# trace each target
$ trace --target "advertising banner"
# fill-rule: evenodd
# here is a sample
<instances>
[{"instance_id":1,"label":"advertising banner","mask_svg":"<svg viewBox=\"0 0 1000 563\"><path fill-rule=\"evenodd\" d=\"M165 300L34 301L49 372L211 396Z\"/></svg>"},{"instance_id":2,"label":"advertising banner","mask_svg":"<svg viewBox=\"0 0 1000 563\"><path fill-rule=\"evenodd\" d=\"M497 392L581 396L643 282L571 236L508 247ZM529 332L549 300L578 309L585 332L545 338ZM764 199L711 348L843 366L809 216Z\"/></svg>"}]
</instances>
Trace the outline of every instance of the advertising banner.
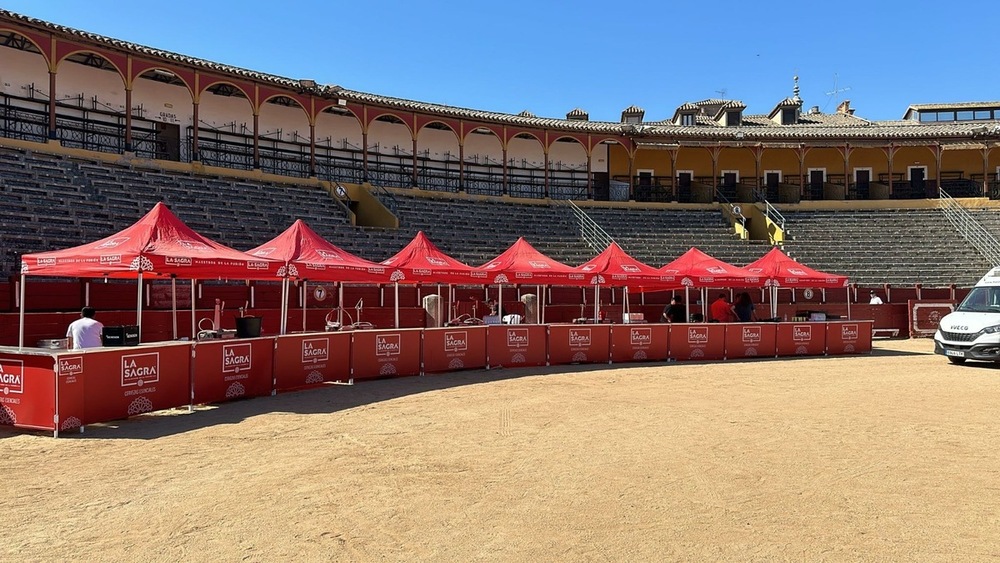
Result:
<instances>
[{"instance_id":1,"label":"advertising banner","mask_svg":"<svg viewBox=\"0 0 1000 563\"><path fill-rule=\"evenodd\" d=\"M425 329L423 336L423 373L436 373L459 370L478 369L486 367L486 342L487 326L473 326Z\"/></svg>"},{"instance_id":2,"label":"advertising banner","mask_svg":"<svg viewBox=\"0 0 1000 563\"><path fill-rule=\"evenodd\" d=\"M726 325L726 359L736 359L758 357L775 357L777 352L776 345L776 324L772 323L750 324L739 323Z\"/></svg>"},{"instance_id":3,"label":"advertising banner","mask_svg":"<svg viewBox=\"0 0 1000 563\"><path fill-rule=\"evenodd\" d=\"M908 300L907 304L909 320L909 334L910 338L919 337L932 337L936 331L941 318L954 311L955 302L944 300L933 301L929 300Z\"/></svg>"},{"instance_id":4,"label":"advertising banner","mask_svg":"<svg viewBox=\"0 0 1000 563\"><path fill-rule=\"evenodd\" d=\"M827 354L831 355L865 353L871 352L872 346L872 321L852 321L842 322L832 321L827 323Z\"/></svg>"},{"instance_id":5,"label":"advertising banner","mask_svg":"<svg viewBox=\"0 0 1000 563\"><path fill-rule=\"evenodd\" d=\"M727 325L719 323L708 323L704 324L672 324L670 334L670 355L678 361L693 360L720 360L725 358L725 338Z\"/></svg>"},{"instance_id":6,"label":"advertising banner","mask_svg":"<svg viewBox=\"0 0 1000 563\"><path fill-rule=\"evenodd\" d=\"M610 354L612 362L663 361L667 360L669 356L669 344L670 324L642 324L638 325L616 324L611 327L611 349Z\"/></svg>"},{"instance_id":7,"label":"advertising banner","mask_svg":"<svg viewBox=\"0 0 1000 563\"><path fill-rule=\"evenodd\" d=\"M547 364L547 340L548 334L546 325L487 325L487 359L488 367L512 367L543 366Z\"/></svg>"},{"instance_id":8,"label":"advertising banner","mask_svg":"<svg viewBox=\"0 0 1000 563\"><path fill-rule=\"evenodd\" d=\"M332 381L346 381L350 379L350 366L351 332L329 332L323 333L277 336L275 366L275 389L280 391L321 384Z\"/></svg>"},{"instance_id":9,"label":"advertising banner","mask_svg":"<svg viewBox=\"0 0 1000 563\"><path fill-rule=\"evenodd\" d=\"M591 325L549 325L549 361L551 365L585 363L607 363L610 359L610 337L611 325L601 324Z\"/></svg>"},{"instance_id":10,"label":"advertising banner","mask_svg":"<svg viewBox=\"0 0 1000 563\"><path fill-rule=\"evenodd\" d=\"M58 431L67 431L81 428L85 417L85 388L83 376L86 354L60 354L56 359L57 379L57 412L58 418L56 422Z\"/></svg>"},{"instance_id":11,"label":"advertising banner","mask_svg":"<svg viewBox=\"0 0 1000 563\"><path fill-rule=\"evenodd\" d=\"M193 376L194 404L212 403L249 397L270 395L272 390L274 338L248 338L246 339L224 339L198 342L194 346L195 352Z\"/></svg>"},{"instance_id":12,"label":"advertising banner","mask_svg":"<svg viewBox=\"0 0 1000 563\"><path fill-rule=\"evenodd\" d=\"M53 356L14 355L0 354L0 424L36 429L50 430L54 429L55 404L55 381L54 368L55 360Z\"/></svg>"},{"instance_id":13,"label":"advertising banner","mask_svg":"<svg viewBox=\"0 0 1000 563\"><path fill-rule=\"evenodd\" d=\"M81 373L84 381L85 409L82 424L120 419L139 414L190 404L190 388L191 344L178 344L174 345L130 347L95 351L84 354Z\"/></svg>"},{"instance_id":14,"label":"advertising banner","mask_svg":"<svg viewBox=\"0 0 1000 563\"><path fill-rule=\"evenodd\" d=\"M357 380L412 376L419 375L421 356L421 329L403 329L401 330L361 330L352 332L352 344L351 371L353 379Z\"/></svg>"},{"instance_id":15,"label":"advertising banner","mask_svg":"<svg viewBox=\"0 0 1000 563\"><path fill-rule=\"evenodd\" d=\"M778 356L820 356L826 353L826 324L818 322L802 322L798 323L777 323L776 347Z\"/></svg>"}]
</instances>

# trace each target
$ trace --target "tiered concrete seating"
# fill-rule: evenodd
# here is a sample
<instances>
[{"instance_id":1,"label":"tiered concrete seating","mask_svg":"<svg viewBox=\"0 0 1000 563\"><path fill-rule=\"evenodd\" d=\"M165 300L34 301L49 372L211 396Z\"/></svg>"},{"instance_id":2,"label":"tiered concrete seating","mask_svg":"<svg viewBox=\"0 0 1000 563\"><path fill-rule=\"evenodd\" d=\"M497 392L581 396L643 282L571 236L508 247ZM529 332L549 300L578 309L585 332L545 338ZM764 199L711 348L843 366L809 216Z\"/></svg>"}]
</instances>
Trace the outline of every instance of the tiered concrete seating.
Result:
<instances>
[{"instance_id":1,"label":"tiered concrete seating","mask_svg":"<svg viewBox=\"0 0 1000 563\"><path fill-rule=\"evenodd\" d=\"M955 230L939 209L880 209L876 210L783 211L789 238L784 248L793 258L815 269L848 275L852 282L867 285L891 284L896 285L911 285L920 283L927 287L942 287L953 283L963 287L974 284L990 266Z\"/></svg>"},{"instance_id":2,"label":"tiered concrete seating","mask_svg":"<svg viewBox=\"0 0 1000 563\"><path fill-rule=\"evenodd\" d=\"M634 257L650 265L661 266L675 259L693 246L720 260L736 265L743 265L755 260L767 252L768 246L758 241L743 241L737 238L731 225L717 209L634 209L586 208L586 212L617 242Z\"/></svg>"},{"instance_id":3,"label":"tiered concrete seating","mask_svg":"<svg viewBox=\"0 0 1000 563\"><path fill-rule=\"evenodd\" d=\"M340 226L351 229L340 205L322 189L290 184L256 183L129 167L0 147L0 239L4 243L0 249L0 271L4 277L19 273L21 254L70 247L107 236L131 224L159 201L165 201L179 217L203 235L239 249L246 249L267 241L299 218L307 220L313 228L327 236L337 233Z\"/></svg>"}]
</instances>

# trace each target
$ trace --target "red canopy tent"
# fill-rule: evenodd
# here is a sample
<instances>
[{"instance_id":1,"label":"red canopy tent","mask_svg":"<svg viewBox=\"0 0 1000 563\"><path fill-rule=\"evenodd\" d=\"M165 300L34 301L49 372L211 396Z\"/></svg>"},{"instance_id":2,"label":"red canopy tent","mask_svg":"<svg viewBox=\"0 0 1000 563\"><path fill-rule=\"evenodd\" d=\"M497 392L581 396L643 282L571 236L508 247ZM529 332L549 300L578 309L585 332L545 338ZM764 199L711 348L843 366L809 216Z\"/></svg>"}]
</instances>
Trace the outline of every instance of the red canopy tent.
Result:
<instances>
[{"instance_id":1,"label":"red canopy tent","mask_svg":"<svg viewBox=\"0 0 1000 563\"><path fill-rule=\"evenodd\" d=\"M598 291L600 285L608 285L614 287L624 287L635 286L653 289L668 289L680 287L678 283L661 273L658 269L643 263L627 254L618 244L612 241L606 249L592 259L577 267L576 270L585 275L587 282L595 287L594 319L598 319L599 314ZM627 312L628 305L626 288L626 298L623 305Z\"/></svg>"},{"instance_id":2,"label":"red canopy tent","mask_svg":"<svg viewBox=\"0 0 1000 563\"><path fill-rule=\"evenodd\" d=\"M303 280L303 289L307 280L319 281L385 283L390 280L385 266L359 257L342 249L320 236L302 220L298 219L289 228L266 243L247 251L249 255L279 260L285 264L278 270L284 279L282 286L282 316L280 333L285 334L287 327L288 278L296 278ZM303 314L303 324L305 324L305 314ZM340 300L343 297L341 288Z\"/></svg>"},{"instance_id":3,"label":"red canopy tent","mask_svg":"<svg viewBox=\"0 0 1000 563\"><path fill-rule=\"evenodd\" d=\"M502 284L538 284L540 292L543 285L586 285L586 276L575 268L548 257L536 249L522 237L497 257L482 265L479 269L488 272L493 282L500 286L500 303L502 307ZM540 302L544 303L544 295L539 295ZM544 313L540 318L540 322L544 322Z\"/></svg>"},{"instance_id":4,"label":"red canopy tent","mask_svg":"<svg viewBox=\"0 0 1000 563\"><path fill-rule=\"evenodd\" d=\"M760 275L717 259L693 247L677 258L657 270L679 286L688 287L759 287L761 283Z\"/></svg>"},{"instance_id":5,"label":"red canopy tent","mask_svg":"<svg viewBox=\"0 0 1000 563\"><path fill-rule=\"evenodd\" d=\"M254 257L206 238L191 229L169 210L163 202L159 202L144 216L131 226L115 234L93 242L67 249L22 255L21 273L21 330L19 346L23 346L24 310L24 280L26 276L100 277L138 280L137 321L141 329L142 295L143 274L185 279L277 279L282 262L263 257ZM176 337L176 316L174 331Z\"/></svg>"},{"instance_id":6,"label":"red canopy tent","mask_svg":"<svg viewBox=\"0 0 1000 563\"><path fill-rule=\"evenodd\" d=\"M849 280L847 276L822 272L813 269L801 264L788 256L778 247L773 247L769 252L755 262L746 265L743 269L753 273L763 279L766 286L805 288L840 288L848 286Z\"/></svg>"},{"instance_id":7,"label":"red canopy tent","mask_svg":"<svg viewBox=\"0 0 1000 563\"><path fill-rule=\"evenodd\" d=\"M685 309L690 312L690 303L687 289L694 287L702 287L702 295L703 313L708 300L705 288L714 287L760 287L761 281L759 275L717 259L693 247L678 258L658 269L665 276L676 282L685 289Z\"/></svg>"},{"instance_id":8,"label":"red canopy tent","mask_svg":"<svg viewBox=\"0 0 1000 563\"><path fill-rule=\"evenodd\" d=\"M768 253L753 263L746 265L744 269L761 277L764 281L764 286L771 288L772 317L776 315L777 300L776 296L778 287L795 288L840 288L848 286L849 280L847 276L832 274L814 270L792 259L777 247L773 247ZM848 314L849 318L850 298L848 301Z\"/></svg>"},{"instance_id":9,"label":"red canopy tent","mask_svg":"<svg viewBox=\"0 0 1000 563\"><path fill-rule=\"evenodd\" d=\"M458 261L442 251L420 230L409 243L395 255L380 263L392 270L389 275L389 281L396 283L395 308L395 324L399 327L398 294L398 283L420 283L485 284L488 276L486 272Z\"/></svg>"},{"instance_id":10,"label":"red canopy tent","mask_svg":"<svg viewBox=\"0 0 1000 563\"><path fill-rule=\"evenodd\" d=\"M131 226L115 234L93 242L71 248L22 255L22 275L38 276L136 278L144 273L163 276L173 275L183 279L277 279L281 261L252 256L202 236L183 223L163 202L158 202L148 213Z\"/></svg>"}]
</instances>

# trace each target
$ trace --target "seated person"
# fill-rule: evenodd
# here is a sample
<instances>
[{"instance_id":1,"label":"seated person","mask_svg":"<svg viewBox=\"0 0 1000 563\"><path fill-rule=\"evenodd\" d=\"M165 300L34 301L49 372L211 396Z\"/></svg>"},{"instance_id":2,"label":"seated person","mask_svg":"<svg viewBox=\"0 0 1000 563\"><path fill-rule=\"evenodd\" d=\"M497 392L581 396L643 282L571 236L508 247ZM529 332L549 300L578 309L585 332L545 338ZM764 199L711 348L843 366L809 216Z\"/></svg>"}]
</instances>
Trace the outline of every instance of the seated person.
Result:
<instances>
[{"instance_id":1,"label":"seated person","mask_svg":"<svg viewBox=\"0 0 1000 563\"><path fill-rule=\"evenodd\" d=\"M93 318L96 312L93 307L87 306L82 309L80 318L72 322L68 327L66 335L69 349L81 349L98 347L102 347L102 338L103 324Z\"/></svg>"}]
</instances>

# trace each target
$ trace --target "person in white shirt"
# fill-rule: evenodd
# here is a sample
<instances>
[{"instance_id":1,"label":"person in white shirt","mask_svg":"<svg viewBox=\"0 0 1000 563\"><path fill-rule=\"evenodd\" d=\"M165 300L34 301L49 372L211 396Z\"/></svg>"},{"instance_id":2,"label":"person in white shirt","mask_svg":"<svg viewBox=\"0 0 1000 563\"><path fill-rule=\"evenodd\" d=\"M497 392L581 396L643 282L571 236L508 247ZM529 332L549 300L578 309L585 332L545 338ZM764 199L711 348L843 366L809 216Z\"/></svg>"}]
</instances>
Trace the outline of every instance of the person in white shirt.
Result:
<instances>
[{"instance_id":1,"label":"person in white shirt","mask_svg":"<svg viewBox=\"0 0 1000 563\"><path fill-rule=\"evenodd\" d=\"M870 304L872 305L876 305L883 304L882 300L877 293L873 290L870 293Z\"/></svg>"},{"instance_id":2,"label":"person in white shirt","mask_svg":"<svg viewBox=\"0 0 1000 563\"><path fill-rule=\"evenodd\" d=\"M94 308L87 306L82 309L81 314L81 318L74 321L69 325L66 335L68 339L68 348L73 349L80 349L98 347L102 347L102 338L103 324L93 318L96 312Z\"/></svg>"}]
</instances>

